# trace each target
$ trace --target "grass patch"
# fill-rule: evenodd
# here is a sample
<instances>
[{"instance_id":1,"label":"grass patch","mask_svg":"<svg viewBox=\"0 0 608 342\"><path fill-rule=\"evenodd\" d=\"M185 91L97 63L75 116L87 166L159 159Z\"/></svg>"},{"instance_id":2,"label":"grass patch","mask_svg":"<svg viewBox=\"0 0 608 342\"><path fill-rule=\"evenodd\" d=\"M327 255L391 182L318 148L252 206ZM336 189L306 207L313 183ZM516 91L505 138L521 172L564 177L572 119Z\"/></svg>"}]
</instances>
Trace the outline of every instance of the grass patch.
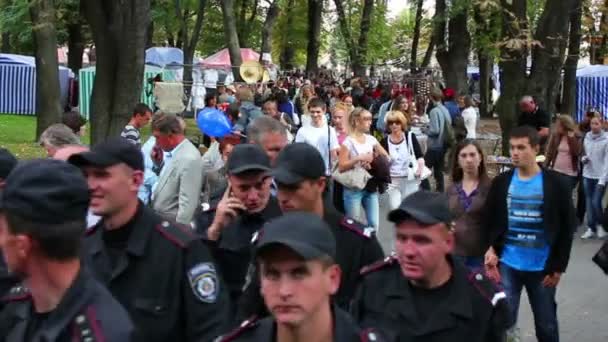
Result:
<instances>
[{"instance_id":1,"label":"grass patch","mask_svg":"<svg viewBox=\"0 0 608 342\"><path fill-rule=\"evenodd\" d=\"M36 142L36 116L31 116L4 114L0 114L0 147L8 149L12 153L19 159L24 159L41 158L46 157L46 151ZM186 133L188 138L195 142L199 141L201 134L196 125L193 119L186 119L187 125ZM145 142L151 134L149 125L141 129L142 142ZM83 143L89 144L90 140L89 136L90 128L87 123L87 134L82 139Z\"/></svg>"}]
</instances>

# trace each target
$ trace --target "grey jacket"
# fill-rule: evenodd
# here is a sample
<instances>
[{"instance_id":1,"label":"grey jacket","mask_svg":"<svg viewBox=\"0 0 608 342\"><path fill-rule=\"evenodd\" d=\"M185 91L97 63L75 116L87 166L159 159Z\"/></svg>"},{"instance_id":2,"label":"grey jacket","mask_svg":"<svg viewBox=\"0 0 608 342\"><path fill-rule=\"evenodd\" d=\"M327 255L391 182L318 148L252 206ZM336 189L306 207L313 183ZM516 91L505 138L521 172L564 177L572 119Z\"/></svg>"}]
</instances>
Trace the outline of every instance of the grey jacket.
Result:
<instances>
[{"instance_id":1,"label":"grey jacket","mask_svg":"<svg viewBox=\"0 0 608 342\"><path fill-rule=\"evenodd\" d=\"M451 118L449 112L443 104L439 103L429 112L430 126L427 132L428 138L428 149L443 149L444 146L445 123L447 119L447 124L451 126Z\"/></svg>"},{"instance_id":2,"label":"grey jacket","mask_svg":"<svg viewBox=\"0 0 608 342\"><path fill-rule=\"evenodd\" d=\"M583 165L583 177L593 179L597 179L600 185L605 185L608 180L608 133L603 131L599 134L594 134L590 132L585 135L584 142L584 153L588 160Z\"/></svg>"}]
</instances>

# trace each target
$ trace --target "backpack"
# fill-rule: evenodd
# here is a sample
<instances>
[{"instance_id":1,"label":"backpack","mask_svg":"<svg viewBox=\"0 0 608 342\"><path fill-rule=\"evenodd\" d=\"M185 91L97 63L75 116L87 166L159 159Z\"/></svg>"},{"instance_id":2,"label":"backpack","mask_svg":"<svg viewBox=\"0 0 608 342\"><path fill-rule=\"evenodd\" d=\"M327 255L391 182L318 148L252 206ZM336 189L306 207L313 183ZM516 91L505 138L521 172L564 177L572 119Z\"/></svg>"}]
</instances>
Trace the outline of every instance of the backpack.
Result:
<instances>
[{"instance_id":1,"label":"backpack","mask_svg":"<svg viewBox=\"0 0 608 342\"><path fill-rule=\"evenodd\" d=\"M461 141L465 139L468 133L463 116L460 113L453 118L452 126L454 133L456 141Z\"/></svg>"},{"instance_id":2,"label":"backpack","mask_svg":"<svg viewBox=\"0 0 608 342\"><path fill-rule=\"evenodd\" d=\"M456 138L454 130L448 120L444 117L443 116L444 136L443 134L444 142L444 147L446 150L456 145Z\"/></svg>"}]
</instances>

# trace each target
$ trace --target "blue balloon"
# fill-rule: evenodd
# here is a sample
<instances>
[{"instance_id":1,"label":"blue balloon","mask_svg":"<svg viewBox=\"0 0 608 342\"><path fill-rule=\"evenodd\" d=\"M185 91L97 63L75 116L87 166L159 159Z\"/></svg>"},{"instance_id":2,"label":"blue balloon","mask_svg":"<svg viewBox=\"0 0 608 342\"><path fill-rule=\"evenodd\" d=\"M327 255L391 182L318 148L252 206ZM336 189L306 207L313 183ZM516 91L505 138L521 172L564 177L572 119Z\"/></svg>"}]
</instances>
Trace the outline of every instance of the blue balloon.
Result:
<instances>
[{"instance_id":1,"label":"blue balloon","mask_svg":"<svg viewBox=\"0 0 608 342\"><path fill-rule=\"evenodd\" d=\"M199 112L197 116L197 124L199 128L203 133L212 137L221 138L228 134L232 131L231 125L228 119L225 114L221 111L216 109L206 108L202 108Z\"/></svg>"}]
</instances>

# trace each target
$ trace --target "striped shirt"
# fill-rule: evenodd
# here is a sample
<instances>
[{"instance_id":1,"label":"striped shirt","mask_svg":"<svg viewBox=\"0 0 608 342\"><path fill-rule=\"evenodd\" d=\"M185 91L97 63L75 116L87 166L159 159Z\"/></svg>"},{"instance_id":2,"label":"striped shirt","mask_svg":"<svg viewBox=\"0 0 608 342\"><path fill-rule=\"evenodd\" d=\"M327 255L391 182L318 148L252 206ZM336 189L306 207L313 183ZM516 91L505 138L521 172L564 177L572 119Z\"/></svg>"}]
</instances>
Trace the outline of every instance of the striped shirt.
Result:
<instances>
[{"instance_id":1,"label":"striped shirt","mask_svg":"<svg viewBox=\"0 0 608 342\"><path fill-rule=\"evenodd\" d=\"M127 125L121 132L121 136L129 141L139 147L141 144L140 132L138 129L131 125Z\"/></svg>"}]
</instances>

